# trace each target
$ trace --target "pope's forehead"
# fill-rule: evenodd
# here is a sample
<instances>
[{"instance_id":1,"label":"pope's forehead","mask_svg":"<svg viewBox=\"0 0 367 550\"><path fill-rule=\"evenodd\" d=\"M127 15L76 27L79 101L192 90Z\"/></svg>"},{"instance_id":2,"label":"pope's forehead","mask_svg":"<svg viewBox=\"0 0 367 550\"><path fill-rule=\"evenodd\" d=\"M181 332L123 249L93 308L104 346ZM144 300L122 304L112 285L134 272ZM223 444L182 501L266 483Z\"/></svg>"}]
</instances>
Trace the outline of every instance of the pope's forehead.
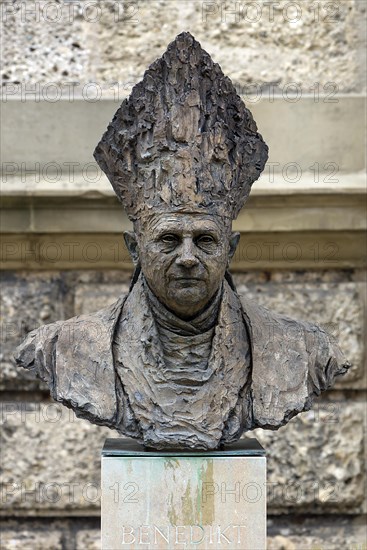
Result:
<instances>
[{"instance_id":1,"label":"pope's forehead","mask_svg":"<svg viewBox=\"0 0 367 550\"><path fill-rule=\"evenodd\" d=\"M166 229L188 229L192 230L199 229L210 229L222 232L227 227L222 218L208 214L194 213L178 213L161 213L153 216L143 225L151 231L160 231Z\"/></svg>"}]
</instances>

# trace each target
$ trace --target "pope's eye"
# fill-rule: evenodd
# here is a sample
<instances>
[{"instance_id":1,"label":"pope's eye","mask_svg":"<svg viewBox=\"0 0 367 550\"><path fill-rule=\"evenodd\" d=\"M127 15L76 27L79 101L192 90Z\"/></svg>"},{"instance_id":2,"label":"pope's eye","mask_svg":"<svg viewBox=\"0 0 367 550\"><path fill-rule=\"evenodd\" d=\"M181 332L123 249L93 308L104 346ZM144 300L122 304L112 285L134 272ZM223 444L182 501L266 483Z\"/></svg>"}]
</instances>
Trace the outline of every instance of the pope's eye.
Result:
<instances>
[{"instance_id":1,"label":"pope's eye","mask_svg":"<svg viewBox=\"0 0 367 550\"><path fill-rule=\"evenodd\" d=\"M177 242L177 236L172 234L164 234L166 235L162 235L160 239L161 241L167 244L173 244Z\"/></svg>"},{"instance_id":2,"label":"pope's eye","mask_svg":"<svg viewBox=\"0 0 367 550\"><path fill-rule=\"evenodd\" d=\"M210 235L203 235L197 238L197 244L211 244L215 242L215 239Z\"/></svg>"}]
</instances>

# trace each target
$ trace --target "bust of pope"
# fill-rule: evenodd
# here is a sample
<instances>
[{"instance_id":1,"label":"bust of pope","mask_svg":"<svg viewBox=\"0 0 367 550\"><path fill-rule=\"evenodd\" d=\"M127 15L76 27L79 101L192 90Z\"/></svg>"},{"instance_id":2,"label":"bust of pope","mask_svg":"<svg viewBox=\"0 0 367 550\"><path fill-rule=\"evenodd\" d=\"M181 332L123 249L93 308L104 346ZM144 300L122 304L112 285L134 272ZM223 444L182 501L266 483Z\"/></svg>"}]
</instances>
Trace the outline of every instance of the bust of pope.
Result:
<instances>
[{"instance_id":1,"label":"bust of pope","mask_svg":"<svg viewBox=\"0 0 367 550\"><path fill-rule=\"evenodd\" d=\"M151 65L128 99L123 102L96 149L95 158L106 174L133 223L133 231L123 234L135 267L129 293L101 311L50 324L31 332L17 350L16 359L19 365L34 372L48 383L52 397L93 423L107 426L152 448L184 448L210 450L235 441L245 432L254 428L277 429L297 414L310 408L314 397L331 386L336 377L346 372L349 366L336 342L320 327L271 312L238 294L228 269L240 236L232 231L232 221L238 214L265 165L268 149L251 115L227 78L190 34L184 33L176 38L161 58Z\"/></svg>"}]
</instances>

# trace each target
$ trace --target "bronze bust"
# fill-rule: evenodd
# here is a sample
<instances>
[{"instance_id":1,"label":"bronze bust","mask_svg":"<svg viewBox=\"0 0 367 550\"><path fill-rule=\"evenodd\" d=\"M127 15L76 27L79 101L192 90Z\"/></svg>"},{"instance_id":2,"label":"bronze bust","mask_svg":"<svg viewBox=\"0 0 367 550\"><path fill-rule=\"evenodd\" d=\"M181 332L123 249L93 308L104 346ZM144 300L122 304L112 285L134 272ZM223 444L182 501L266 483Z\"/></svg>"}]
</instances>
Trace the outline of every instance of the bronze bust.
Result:
<instances>
[{"instance_id":1,"label":"bronze bust","mask_svg":"<svg viewBox=\"0 0 367 550\"><path fill-rule=\"evenodd\" d=\"M249 111L237 94L231 82L189 33L182 33L168 47L164 55L149 67L143 79L121 105L95 151L95 159L106 174L134 225L134 231L124 234L135 268L129 294L104 310L51 324L31 332L18 350L16 359L19 365L32 370L49 385L52 397L75 411L77 415L94 423L108 426L153 448L187 448L208 450L236 440L246 431L256 428L277 429L297 414L310 408L314 397L331 386L336 376L344 374L349 366L335 341L319 327L274 313L238 295L228 270L229 262L236 249L240 235L231 231L232 220L237 216L266 163L268 150Z\"/></svg>"}]
</instances>

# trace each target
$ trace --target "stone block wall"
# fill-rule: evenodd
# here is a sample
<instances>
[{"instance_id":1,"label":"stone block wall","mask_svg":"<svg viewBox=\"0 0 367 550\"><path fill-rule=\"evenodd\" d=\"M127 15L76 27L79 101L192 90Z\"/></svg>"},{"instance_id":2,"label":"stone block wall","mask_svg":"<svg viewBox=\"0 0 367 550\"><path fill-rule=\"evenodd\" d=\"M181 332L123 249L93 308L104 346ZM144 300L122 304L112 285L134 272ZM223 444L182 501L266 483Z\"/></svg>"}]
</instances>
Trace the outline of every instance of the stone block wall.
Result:
<instances>
[{"instance_id":1,"label":"stone block wall","mask_svg":"<svg viewBox=\"0 0 367 550\"><path fill-rule=\"evenodd\" d=\"M280 312L323 324L336 336L354 368L317 402L312 411L300 415L277 432L253 431L268 451L268 550L366 550L365 506L366 336L366 264L359 249L365 224L360 171L365 165L361 94L366 91L366 3L362 0L131 0L4 0L0 2L2 42L2 125L4 160L18 167L12 178L1 176L7 188L1 222L5 231L1 301L1 374L0 378L1 462L0 478L2 527L0 547L5 550L99 550L100 452L104 439L115 435L111 431L76 418L69 410L52 402L44 384L16 368L11 354L26 332L42 324L99 309L128 290L131 273L104 254L101 261L87 263L84 257L62 258L59 263L33 253L40 243L64 244L97 242L104 249L115 243L126 223L100 179L92 182L82 170L92 161L92 150L117 106L113 101L127 96L146 68L182 30L190 31L231 79L253 113L271 149L271 160L275 162L275 192L271 169L266 175L266 185L236 224L244 242L301 242L302 262L276 256L272 265L237 263L235 281L239 291ZM284 177L284 169L289 163L303 168L302 180ZM64 170L60 181L45 169L52 162ZM314 244L325 251L324 262L313 262ZM339 248L340 257L329 264L330 242ZM64 167L71 162L79 165L72 180ZM326 190L323 199L318 199L319 188ZM336 180L329 168L337 165Z\"/></svg>"},{"instance_id":2,"label":"stone block wall","mask_svg":"<svg viewBox=\"0 0 367 550\"><path fill-rule=\"evenodd\" d=\"M126 92L140 79L148 64L154 61L179 32L188 30L196 37L244 93L256 90L282 90L289 84L299 85L304 93L325 93L333 97L336 92L362 92L365 86L364 20L366 7L362 0L276 1L258 0L254 1L146 0L119 1L109 0L79 0L68 2L61 0L30 0L3 3L4 25L3 56L5 60L2 71L3 84L28 85L28 90L55 82L68 93L74 81L81 90L87 83L94 83L111 93ZM97 92L97 86L90 85L83 90L91 99ZM43 93L50 96L56 91L43 87Z\"/></svg>"},{"instance_id":3,"label":"stone block wall","mask_svg":"<svg viewBox=\"0 0 367 550\"><path fill-rule=\"evenodd\" d=\"M3 375L1 384L2 454L1 482L3 525L2 545L3 549L20 548L42 548L82 550L99 548L100 480L100 452L105 438L118 436L107 428L98 427L76 418L73 412L51 401L44 385L13 365L12 352L26 331L41 324L78 314L94 311L114 301L122 293L127 293L131 272L82 270L58 272L4 272L3 277L2 308ZM279 312L321 323L331 330L355 365L351 374L340 381L337 387L317 400L312 410L295 418L286 426L275 432L258 430L248 435L257 437L266 449L268 456L268 479L267 484L269 549L361 549L364 543L365 483L364 447L366 382L364 376L364 272L360 270L340 270L336 271L286 271L235 273L234 278L238 291Z\"/></svg>"}]
</instances>

